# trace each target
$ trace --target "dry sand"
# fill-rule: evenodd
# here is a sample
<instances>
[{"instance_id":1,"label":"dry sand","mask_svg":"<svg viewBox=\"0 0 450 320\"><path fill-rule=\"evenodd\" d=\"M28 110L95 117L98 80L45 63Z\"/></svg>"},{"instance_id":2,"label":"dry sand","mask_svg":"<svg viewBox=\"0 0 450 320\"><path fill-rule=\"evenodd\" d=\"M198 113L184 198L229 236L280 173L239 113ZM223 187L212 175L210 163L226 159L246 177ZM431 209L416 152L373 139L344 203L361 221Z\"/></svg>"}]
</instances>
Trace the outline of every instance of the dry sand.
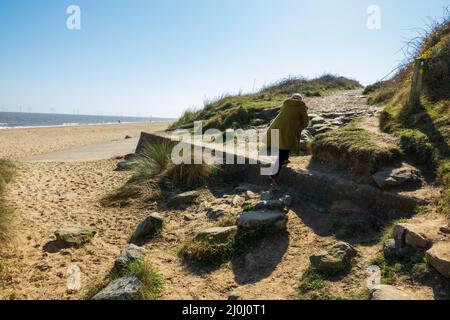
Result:
<instances>
[{"instance_id":1,"label":"dry sand","mask_svg":"<svg viewBox=\"0 0 450 320\"><path fill-rule=\"evenodd\" d=\"M8 245L0 250L1 258L1 266L7 270L0 279L0 298L13 299L66 299L74 297L66 292L67 268L71 263L77 263L82 270L84 286L89 282L89 277L98 277L108 266L121 247L126 243L130 230L145 214L102 208L98 202L105 194L118 187L128 178L128 174L114 171L117 160L108 160L68 163L60 162L36 163L18 162L19 172L14 182L9 186L8 199L15 208L15 222L13 228L13 236ZM123 140L125 136L138 137L141 131L160 131L167 128L168 123L153 123L151 124L130 124L14 129L0 130L0 157L5 158L18 159L27 156L69 149L87 145ZM101 236L96 238L93 245L76 250L71 249L54 251L51 244L54 239L53 233L57 228L72 224L91 225L97 228Z\"/></svg>"},{"instance_id":2,"label":"dry sand","mask_svg":"<svg viewBox=\"0 0 450 320\"><path fill-rule=\"evenodd\" d=\"M168 123L144 123L140 124L130 124L96 125L66 126L57 127L35 128L0 129L0 158L18 159L24 157L52 152L94 144L103 143L119 140L123 140L127 135L131 137L138 137L141 131L145 131L149 132L154 131L161 131L167 129Z\"/></svg>"}]
</instances>

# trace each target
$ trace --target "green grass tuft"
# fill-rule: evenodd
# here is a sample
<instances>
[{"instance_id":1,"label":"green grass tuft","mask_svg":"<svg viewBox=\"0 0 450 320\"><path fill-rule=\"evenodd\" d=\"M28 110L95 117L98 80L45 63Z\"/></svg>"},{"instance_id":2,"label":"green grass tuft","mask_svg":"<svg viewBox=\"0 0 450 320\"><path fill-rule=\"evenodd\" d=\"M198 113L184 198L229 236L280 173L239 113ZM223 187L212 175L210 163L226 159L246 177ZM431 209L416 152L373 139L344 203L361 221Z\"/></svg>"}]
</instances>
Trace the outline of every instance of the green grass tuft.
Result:
<instances>
[{"instance_id":1,"label":"green grass tuft","mask_svg":"<svg viewBox=\"0 0 450 320\"><path fill-rule=\"evenodd\" d=\"M183 163L169 166L166 171L162 174L162 178L170 181L175 187L186 188L191 189L200 186L204 184L212 177L214 172L216 172L216 166L207 164L205 163L197 164L193 163L189 164Z\"/></svg>"},{"instance_id":2,"label":"green grass tuft","mask_svg":"<svg viewBox=\"0 0 450 320\"><path fill-rule=\"evenodd\" d=\"M312 291L317 291L324 288L325 284L325 280L323 275L318 272L318 271L311 267L305 271L300 279L300 283L298 288L300 293L304 294L308 293Z\"/></svg>"},{"instance_id":3,"label":"green grass tuft","mask_svg":"<svg viewBox=\"0 0 450 320\"><path fill-rule=\"evenodd\" d=\"M168 142L162 142L162 143L146 145L143 150L141 155L134 160L131 168L133 172L133 177L132 175L131 181L142 181L159 174L166 170L171 163L170 159L172 151L173 144Z\"/></svg>"},{"instance_id":4,"label":"green grass tuft","mask_svg":"<svg viewBox=\"0 0 450 320\"><path fill-rule=\"evenodd\" d=\"M381 283L384 284L392 285L396 283L400 276L406 276L413 277L415 272L419 269L423 268L425 261L425 254L423 251L417 250L413 248L405 248L403 253L399 257L386 258L383 253L380 253L372 262L373 265L377 265L381 270Z\"/></svg>"},{"instance_id":5,"label":"green grass tuft","mask_svg":"<svg viewBox=\"0 0 450 320\"><path fill-rule=\"evenodd\" d=\"M106 287L113 281L125 276L134 276L140 280L141 286L139 293L135 300L157 300L161 295L163 291L163 281L157 270L145 261L138 261L131 263L124 269L120 272L114 269L110 271L106 277L100 281L90 286L82 299L88 300L92 299L94 296Z\"/></svg>"},{"instance_id":6,"label":"green grass tuft","mask_svg":"<svg viewBox=\"0 0 450 320\"><path fill-rule=\"evenodd\" d=\"M251 204L246 204L248 205L244 205L243 208L243 212L250 212L255 210L255 206Z\"/></svg>"},{"instance_id":7,"label":"green grass tuft","mask_svg":"<svg viewBox=\"0 0 450 320\"><path fill-rule=\"evenodd\" d=\"M132 166L133 173L131 177L125 184L102 199L102 205L109 207L125 207L131 205L134 201L148 202L161 199L163 196L164 187L168 186L172 189L176 187L184 189L192 189L205 183L213 176L220 177L220 170L216 167L205 163L199 164L173 164L170 158L172 150L172 144L168 143L159 143L161 144L150 145L145 148L143 154L135 159Z\"/></svg>"}]
</instances>

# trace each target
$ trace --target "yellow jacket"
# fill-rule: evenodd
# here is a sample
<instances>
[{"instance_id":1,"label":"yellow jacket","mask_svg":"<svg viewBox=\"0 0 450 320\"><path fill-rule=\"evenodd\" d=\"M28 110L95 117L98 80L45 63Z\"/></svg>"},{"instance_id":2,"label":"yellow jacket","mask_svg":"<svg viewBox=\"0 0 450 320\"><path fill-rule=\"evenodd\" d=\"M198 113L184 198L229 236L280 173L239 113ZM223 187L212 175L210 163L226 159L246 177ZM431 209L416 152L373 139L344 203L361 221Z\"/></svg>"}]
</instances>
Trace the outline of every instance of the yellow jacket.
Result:
<instances>
[{"instance_id":1,"label":"yellow jacket","mask_svg":"<svg viewBox=\"0 0 450 320\"><path fill-rule=\"evenodd\" d=\"M308 127L309 121L306 104L300 100L289 99L284 102L279 114L272 122L267 131L267 147L272 147L270 130L275 129L279 129L279 145L278 149L285 150L289 150L294 153L300 153L300 139L302 130Z\"/></svg>"}]
</instances>

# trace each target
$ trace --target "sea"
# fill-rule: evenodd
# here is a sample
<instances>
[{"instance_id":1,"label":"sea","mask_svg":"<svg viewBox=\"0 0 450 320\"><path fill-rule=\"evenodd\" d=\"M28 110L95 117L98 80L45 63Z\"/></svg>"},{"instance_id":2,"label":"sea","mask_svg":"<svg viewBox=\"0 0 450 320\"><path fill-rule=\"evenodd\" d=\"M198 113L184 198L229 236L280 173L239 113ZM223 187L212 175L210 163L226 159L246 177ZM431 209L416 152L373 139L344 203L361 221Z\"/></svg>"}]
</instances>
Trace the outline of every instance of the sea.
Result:
<instances>
[{"instance_id":1,"label":"sea","mask_svg":"<svg viewBox=\"0 0 450 320\"><path fill-rule=\"evenodd\" d=\"M115 116L89 115L54 114L44 113L2 112L0 112L0 129L20 128L41 127L66 126L87 125L113 124L126 123L140 123L157 122L172 121L175 119L167 118L143 117Z\"/></svg>"}]
</instances>

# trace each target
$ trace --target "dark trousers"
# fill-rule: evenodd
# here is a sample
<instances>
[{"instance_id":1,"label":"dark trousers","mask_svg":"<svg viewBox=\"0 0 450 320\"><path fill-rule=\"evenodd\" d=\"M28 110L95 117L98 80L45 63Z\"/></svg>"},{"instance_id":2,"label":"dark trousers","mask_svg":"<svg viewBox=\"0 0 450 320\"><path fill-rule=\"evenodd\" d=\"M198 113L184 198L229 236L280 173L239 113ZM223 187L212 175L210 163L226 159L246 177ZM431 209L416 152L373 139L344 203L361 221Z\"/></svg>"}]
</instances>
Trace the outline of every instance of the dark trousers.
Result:
<instances>
[{"instance_id":1,"label":"dark trousers","mask_svg":"<svg viewBox=\"0 0 450 320\"><path fill-rule=\"evenodd\" d=\"M279 152L278 162L278 166L276 174L273 175L276 177L280 174L281 170L281 169L284 164L289 158L290 154L290 150L284 150L280 149Z\"/></svg>"}]
</instances>

